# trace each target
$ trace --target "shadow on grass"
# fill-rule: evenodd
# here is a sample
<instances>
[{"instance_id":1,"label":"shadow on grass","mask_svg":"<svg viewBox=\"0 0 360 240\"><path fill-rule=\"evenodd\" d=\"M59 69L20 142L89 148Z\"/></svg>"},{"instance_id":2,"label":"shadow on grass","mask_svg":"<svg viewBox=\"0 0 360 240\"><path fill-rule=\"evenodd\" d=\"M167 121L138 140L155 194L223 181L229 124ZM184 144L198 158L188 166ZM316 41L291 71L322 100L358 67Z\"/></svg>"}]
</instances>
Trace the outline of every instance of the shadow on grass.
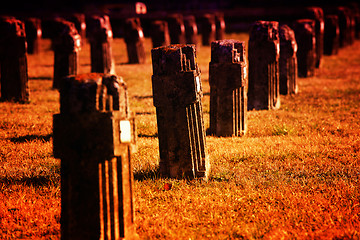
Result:
<instances>
[{"instance_id":1,"label":"shadow on grass","mask_svg":"<svg viewBox=\"0 0 360 240\"><path fill-rule=\"evenodd\" d=\"M49 142L52 137L52 134L42 135L35 135L29 134L31 135L27 135L18 137L14 137L10 138L10 141L16 143L22 143L31 141L36 140L41 140L45 142Z\"/></svg>"},{"instance_id":2,"label":"shadow on grass","mask_svg":"<svg viewBox=\"0 0 360 240\"><path fill-rule=\"evenodd\" d=\"M135 96L131 97L134 98L138 100L146 99L150 99L154 97L151 95L147 95L149 96Z\"/></svg>"},{"instance_id":3,"label":"shadow on grass","mask_svg":"<svg viewBox=\"0 0 360 240\"><path fill-rule=\"evenodd\" d=\"M52 80L52 77L46 76L39 76L35 77L29 77L29 80Z\"/></svg>"},{"instance_id":4,"label":"shadow on grass","mask_svg":"<svg viewBox=\"0 0 360 240\"><path fill-rule=\"evenodd\" d=\"M38 187L44 186L55 185L59 185L60 183L60 178L58 178L54 176L35 176L31 177L25 177L17 179L4 177L0 177L0 184L9 185L22 185Z\"/></svg>"},{"instance_id":5,"label":"shadow on grass","mask_svg":"<svg viewBox=\"0 0 360 240\"><path fill-rule=\"evenodd\" d=\"M140 181L147 180L151 179L152 180L161 178L159 168L157 167L154 169L149 169L137 171L134 172L134 179Z\"/></svg>"},{"instance_id":6,"label":"shadow on grass","mask_svg":"<svg viewBox=\"0 0 360 240\"><path fill-rule=\"evenodd\" d=\"M154 112L137 112L134 114L139 115L153 115L156 113Z\"/></svg>"},{"instance_id":7,"label":"shadow on grass","mask_svg":"<svg viewBox=\"0 0 360 240\"><path fill-rule=\"evenodd\" d=\"M138 134L138 137L151 138L157 138L158 137L158 133L153 133L155 134Z\"/></svg>"}]
</instances>

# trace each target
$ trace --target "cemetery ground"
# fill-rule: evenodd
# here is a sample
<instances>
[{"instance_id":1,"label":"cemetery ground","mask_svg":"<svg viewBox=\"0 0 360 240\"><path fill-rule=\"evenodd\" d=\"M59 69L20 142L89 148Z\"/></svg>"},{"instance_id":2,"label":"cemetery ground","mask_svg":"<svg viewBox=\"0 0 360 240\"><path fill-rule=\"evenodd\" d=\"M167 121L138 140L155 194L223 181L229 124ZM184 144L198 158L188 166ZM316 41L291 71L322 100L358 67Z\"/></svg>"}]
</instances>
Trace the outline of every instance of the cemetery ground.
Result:
<instances>
[{"instance_id":1,"label":"cemetery ground","mask_svg":"<svg viewBox=\"0 0 360 240\"><path fill-rule=\"evenodd\" d=\"M337 56L324 56L321 66L314 77L298 79L299 94L291 96L281 96L281 108L275 111L248 111L248 131L246 136L229 138L207 136L207 153L212 165L209 181L164 179L159 177L157 170L159 158L155 108L152 103L150 39L146 37L147 64L128 64L124 39L114 39L113 47L117 73L127 82L132 112L136 115L137 131L137 151L132 157L134 180L135 223L140 239L351 239L360 239L360 41L341 49ZM0 102L0 239L60 239L60 160L52 157L52 116L59 112L59 93L52 89L53 63L53 53L50 49L50 40L44 39L40 55L28 55L28 64L31 94L31 102L26 104ZM198 61L202 73L204 118L205 128L209 128L209 95L208 66L210 59L210 46L199 46ZM85 43L80 54L80 73L90 72L89 44ZM230 34L226 38L248 41L248 34Z\"/></svg>"}]
</instances>

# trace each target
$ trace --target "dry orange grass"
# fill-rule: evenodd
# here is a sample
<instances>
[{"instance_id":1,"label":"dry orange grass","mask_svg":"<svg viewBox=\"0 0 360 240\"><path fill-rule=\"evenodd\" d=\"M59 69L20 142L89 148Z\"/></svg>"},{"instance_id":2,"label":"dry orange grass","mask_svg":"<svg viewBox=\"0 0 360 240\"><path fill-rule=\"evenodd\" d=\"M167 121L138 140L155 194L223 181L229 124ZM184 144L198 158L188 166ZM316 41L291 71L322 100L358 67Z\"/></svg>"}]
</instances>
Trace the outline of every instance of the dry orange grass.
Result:
<instances>
[{"instance_id":1,"label":"dry orange grass","mask_svg":"<svg viewBox=\"0 0 360 240\"><path fill-rule=\"evenodd\" d=\"M117 73L122 76L128 85L132 111L136 114L138 133L137 152L133 156L133 165L135 177L135 203L137 231L142 239L360 239L360 219L360 159L360 42L356 41L353 45L342 49L337 56L325 56L321 67L313 78L299 78L299 95L281 97L281 109L275 111L252 111L248 113L248 135L244 137L227 138L207 137L207 151L212 162L212 174L209 182L162 179L158 177L157 170L159 158L155 109L152 104L150 40L146 39L148 63L141 65L127 64L125 45L123 39L114 39L114 50ZM0 235L2 239L60 239L60 161L52 157L52 115L59 112L58 93L51 89L53 55L49 49L50 43L44 40L42 53L38 56L29 56L29 71L31 91L31 102L25 105L13 103L0 103ZM209 103L208 64L210 60L210 48L202 45L198 53L198 60L202 74L204 96L203 100L205 127L209 126ZM89 45L85 44L81 53L81 72L89 72ZM247 41L247 34L233 34L226 37ZM167 191L164 185L171 182L172 188Z\"/></svg>"}]
</instances>

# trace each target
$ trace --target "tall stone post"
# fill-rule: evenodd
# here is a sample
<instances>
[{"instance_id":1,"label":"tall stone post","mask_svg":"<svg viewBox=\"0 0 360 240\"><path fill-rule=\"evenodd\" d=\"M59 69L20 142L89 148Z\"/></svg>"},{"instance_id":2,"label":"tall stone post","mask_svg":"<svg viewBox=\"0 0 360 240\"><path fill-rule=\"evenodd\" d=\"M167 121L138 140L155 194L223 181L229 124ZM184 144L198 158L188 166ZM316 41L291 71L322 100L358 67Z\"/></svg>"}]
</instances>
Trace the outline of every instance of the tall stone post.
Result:
<instances>
[{"instance_id":1,"label":"tall stone post","mask_svg":"<svg viewBox=\"0 0 360 240\"><path fill-rule=\"evenodd\" d=\"M138 63L142 64L146 62L146 59L144 43L144 36L143 31L141 27L140 19L138 18L129 18L125 20L124 29L124 38L126 45L128 56L128 62L131 63Z\"/></svg>"},{"instance_id":2,"label":"tall stone post","mask_svg":"<svg viewBox=\"0 0 360 240\"><path fill-rule=\"evenodd\" d=\"M41 19L32 17L31 18L27 18L24 20L25 26L26 37L27 45L27 53L30 54L38 54L40 51L41 40L42 36Z\"/></svg>"},{"instance_id":3,"label":"tall stone post","mask_svg":"<svg viewBox=\"0 0 360 240\"><path fill-rule=\"evenodd\" d=\"M318 7L309 7L307 8L308 16L309 18L314 20L315 22L315 26L314 26L316 42L315 43L316 50L315 51L316 56L315 63L315 67L318 68L320 67L322 55L323 55L324 41L324 25L325 27L324 20L324 13L322 8Z\"/></svg>"},{"instance_id":4,"label":"tall stone post","mask_svg":"<svg viewBox=\"0 0 360 240\"><path fill-rule=\"evenodd\" d=\"M13 17L0 17L0 57L1 99L3 101L12 101L25 103L29 101L30 89L29 91L28 80L27 49L25 29L23 22Z\"/></svg>"},{"instance_id":5,"label":"tall stone post","mask_svg":"<svg viewBox=\"0 0 360 240\"><path fill-rule=\"evenodd\" d=\"M210 167L209 159L206 155L206 146L202 107L202 89L200 77L200 71L196 59L196 51L194 45L171 45L169 46L152 49L153 76L152 75L153 96L154 106L156 107L158 131L160 154L160 171L163 176L173 178L208 178Z\"/></svg>"},{"instance_id":6,"label":"tall stone post","mask_svg":"<svg viewBox=\"0 0 360 240\"><path fill-rule=\"evenodd\" d=\"M216 40L216 29L215 18L214 14L205 14L199 17L199 21L201 28L202 41L202 45L207 46L208 46L212 43L211 42Z\"/></svg>"},{"instance_id":7,"label":"tall stone post","mask_svg":"<svg viewBox=\"0 0 360 240\"><path fill-rule=\"evenodd\" d=\"M129 106L126 85L120 76L106 75L95 73L81 75L69 76L62 83L60 91L60 114L53 115L53 146L54 156L61 159L61 240L76 239L138 239L134 225L133 176L130 157L135 143L135 123L129 112Z\"/></svg>"},{"instance_id":8,"label":"tall stone post","mask_svg":"<svg viewBox=\"0 0 360 240\"><path fill-rule=\"evenodd\" d=\"M184 23L185 29L186 43L189 44L194 44L198 50L199 47L198 36L198 29L195 16L191 15L188 15L184 16Z\"/></svg>"},{"instance_id":9,"label":"tall stone post","mask_svg":"<svg viewBox=\"0 0 360 240\"><path fill-rule=\"evenodd\" d=\"M295 34L296 41L298 46L297 56L298 64L298 77L309 77L314 76L315 72L316 58L316 41L314 28L315 26L315 21L311 19L299 19L294 22L293 27Z\"/></svg>"},{"instance_id":10,"label":"tall stone post","mask_svg":"<svg viewBox=\"0 0 360 240\"><path fill-rule=\"evenodd\" d=\"M335 55L338 53L339 47L339 32L340 34L339 25L338 16L334 14L330 14L325 16L325 20L324 39L324 54L327 55Z\"/></svg>"},{"instance_id":11,"label":"tall stone post","mask_svg":"<svg viewBox=\"0 0 360 240\"><path fill-rule=\"evenodd\" d=\"M113 37L109 17L106 15L101 16L97 15L93 15L89 17L87 26L88 32L88 40L90 44L91 69L91 72L106 73L115 73L115 64L113 59L112 46Z\"/></svg>"},{"instance_id":12,"label":"tall stone post","mask_svg":"<svg viewBox=\"0 0 360 240\"><path fill-rule=\"evenodd\" d=\"M151 29L150 33L152 41L153 48L170 45L170 37L169 33L168 24L166 21L156 20L151 23Z\"/></svg>"},{"instance_id":13,"label":"tall stone post","mask_svg":"<svg viewBox=\"0 0 360 240\"><path fill-rule=\"evenodd\" d=\"M54 67L53 88L58 89L60 88L60 83L63 79L65 77L69 75L73 75L77 74L79 66L79 52L81 48L81 38L76 29L73 23L65 20L59 20L58 22L59 32L58 36L54 38L52 42L54 51Z\"/></svg>"},{"instance_id":14,"label":"tall stone post","mask_svg":"<svg viewBox=\"0 0 360 240\"><path fill-rule=\"evenodd\" d=\"M165 17L167 18L165 18L168 23L169 30L170 36L170 40L171 44L186 44L185 29L183 15L174 13L175 14L170 14Z\"/></svg>"},{"instance_id":15,"label":"tall stone post","mask_svg":"<svg viewBox=\"0 0 360 240\"><path fill-rule=\"evenodd\" d=\"M245 134L247 129L247 97L246 93L247 77L247 71L245 49L245 42L234 40L223 40L219 41L215 41L211 43L211 61L209 64L210 101L210 133L219 136L241 136Z\"/></svg>"},{"instance_id":16,"label":"tall stone post","mask_svg":"<svg viewBox=\"0 0 360 240\"><path fill-rule=\"evenodd\" d=\"M280 44L278 29L278 22L272 21L256 21L253 25L250 31L248 50L249 67L248 86L248 110L277 109L280 107L279 83L279 66Z\"/></svg>"},{"instance_id":17,"label":"tall stone post","mask_svg":"<svg viewBox=\"0 0 360 240\"><path fill-rule=\"evenodd\" d=\"M298 66L297 65L297 45L294 32L289 26L285 25L281 25L279 29L280 45L280 57L279 61L280 77L280 94L286 95L291 94L296 94L298 91L297 79L298 75L297 70Z\"/></svg>"}]
</instances>

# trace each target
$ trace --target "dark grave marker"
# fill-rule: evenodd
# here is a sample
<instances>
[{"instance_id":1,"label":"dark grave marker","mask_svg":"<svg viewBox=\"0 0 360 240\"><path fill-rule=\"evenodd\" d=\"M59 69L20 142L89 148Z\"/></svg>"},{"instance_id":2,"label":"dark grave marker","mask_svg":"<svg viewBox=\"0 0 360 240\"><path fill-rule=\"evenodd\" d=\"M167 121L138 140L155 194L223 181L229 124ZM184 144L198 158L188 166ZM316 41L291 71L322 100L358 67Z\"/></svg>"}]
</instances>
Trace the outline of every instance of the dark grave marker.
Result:
<instances>
[{"instance_id":1,"label":"dark grave marker","mask_svg":"<svg viewBox=\"0 0 360 240\"><path fill-rule=\"evenodd\" d=\"M247 71L245 49L245 43L237 40L220 40L211 43L211 61L209 65L210 102L210 133L219 136L241 136L246 133L247 125L247 97L246 93L247 77Z\"/></svg>"},{"instance_id":2,"label":"dark grave marker","mask_svg":"<svg viewBox=\"0 0 360 240\"><path fill-rule=\"evenodd\" d=\"M146 62L146 58L144 44L144 36L143 31L141 27L140 19L138 18L129 18L125 20L124 29L124 38L126 45L128 56L128 62L131 63L138 63L142 64Z\"/></svg>"},{"instance_id":3,"label":"dark grave marker","mask_svg":"<svg viewBox=\"0 0 360 240\"><path fill-rule=\"evenodd\" d=\"M297 61L297 45L294 32L289 26L285 25L281 25L279 29L280 45L280 57L279 61L280 77L280 94L286 95L291 94L296 94L298 91L297 79L298 75L297 70L298 70Z\"/></svg>"},{"instance_id":4,"label":"dark grave marker","mask_svg":"<svg viewBox=\"0 0 360 240\"><path fill-rule=\"evenodd\" d=\"M130 159L136 139L134 118L130 116L126 84L120 76L105 74L91 73L81 75L69 76L62 81L60 92L60 114L55 114L53 118L53 146L54 156L61 159L61 239L139 239L135 231L134 218L133 189L133 176Z\"/></svg>"},{"instance_id":5,"label":"dark grave marker","mask_svg":"<svg viewBox=\"0 0 360 240\"><path fill-rule=\"evenodd\" d=\"M184 18L185 33L186 39L186 43L189 44L194 44L198 50L199 45L198 42L198 29L195 16L191 15L185 15Z\"/></svg>"},{"instance_id":6,"label":"dark grave marker","mask_svg":"<svg viewBox=\"0 0 360 240\"><path fill-rule=\"evenodd\" d=\"M81 38L76 29L73 23L62 19L58 19L57 26L59 31L58 36L54 38L52 42L53 46L54 54L54 67L53 88L58 89L63 78L69 75L73 75L77 74L79 66L79 52L81 48Z\"/></svg>"},{"instance_id":7,"label":"dark grave marker","mask_svg":"<svg viewBox=\"0 0 360 240\"><path fill-rule=\"evenodd\" d=\"M30 93L28 82L27 48L26 39L25 27L23 22L13 17L0 17L0 33L1 31L0 40L1 43L0 48L0 57L1 99L3 101L28 102Z\"/></svg>"},{"instance_id":8,"label":"dark grave marker","mask_svg":"<svg viewBox=\"0 0 360 240\"><path fill-rule=\"evenodd\" d=\"M41 39L42 37L41 20L42 19L38 18L30 17L32 18L27 18L24 20L25 26L26 37L27 45L27 53L30 54L38 54L40 51Z\"/></svg>"},{"instance_id":9,"label":"dark grave marker","mask_svg":"<svg viewBox=\"0 0 360 240\"><path fill-rule=\"evenodd\" d=\"M298 66L298 77L310 77L314 76L315 71L316 59L316 46L315 29L314 31L315 25L315 21L311 19L299 19L294 22L293 27L295 34L296 41L298 46L297 56Z\"/></svg>"},{"instance_id":10,"label":"dark grave marker","mask_svg":"<svg viewBox=\"0 0 360 240\"><path fill-rule=\"evenodd\" d=\"M212 43L211 42L216 40L216 29L215 18L214 14L202 14L198 19L198 21L201 27L200 27L202 38L202 45L207 46L208 46Z\"/></svg>"},{"instance_id":11,"label":"dark grave marker","mask_svg":"<svg viewBox=\"0 0 360 240\"><path fill-rule=\"evenodd\" d=\"M327 55L335 55L338 53L339 47L339 32L340 34L338 16L333 14L332 14L325 16L325 20L324 39L324 54Z\"/></svg>"},{"instance_id":12,"label":"dark grave marker","mask_svg":"<svg viewBox=\"0 0 360 240\"><path fill-rule=\"evenodd\" d=\"M166 21L158 20L156 20L151 23L151 28L150 33L152 41L152 44L153 48L170 45L170 37L169 33L168 24Z\"/></svg>"},{"instance_id":13,"label":"dark grave marker","mask_svg":"<svg viewBox=\"0 0 360 240\"><path fill-rule=\"evenodd\" d=\"M250 31L248 54L249 64L248 87L248 110L277 109L280 107L279 83L279 66L280 44L278 28L279 23L274 21L256 21L253 25Z\"/></svg>"},{"instance_id":14,"label":"dark grave marker","mask_svg":"<svg viewBox=\"0 0 360 240\"><path fill-rule=\"evenodd\" d=\"M91 68L91 72L106 73L115 73L115 67L113 58L112 47L112 43L113 39L112 30L110 23L109 17L106 15L98 16L100 15L93 15L88 18L87 30L88 32L88 40L90 44Z\"/></svg>"},{"instance_id":15,"label":"dark grave marker","mask_svg":"<svg viewBox=\"0 0 360 240\"><path fill-rule=\"evenodd\" d=\"M351 34L352 28L352 24L351 13L350 13L348 8L340 6L341 7L337 7L334 13L335 14L338 16L339 24L339 48L344 47L350 44L351 44L351 40L352 32Z\"/></svg>"},{"instance_id":16,"label":"dark grave marker","mask_svg":"<svg viewBox=\"0 0 360 240\"><path fill-rule=\"evenodd\" d=\"M183 16L184 15L175 13L173 14L168 14L165 18L165 19L168 23L168 25L170 36L170 40L171 44L186 44L185 29Z\"/></svg>"},{"instance_id":17,"label":"dark grave marker","mask_svg":"<svg viewBox=\"0 0 360 240\"><path fill-rule=\"evenodd\" d=\"M160 171L163 176L173 178L208 178L210 163L205 151L205 134L203 121L202 102L202 89L200 77L200 72L196 58L196 51L194 45L171 45L169 46L152 49L152 56L153 72L152 81L154 106L156 107L160 155Z\"/></svg>"},{"instance_id":18,"label":"dark grave marker","mask_svg":"<svg viewBox=\"0 0 360 240\"><path fill-rule=\"evenodd\" d=\"M216 40L221 40L225 39L225 30L226 26L224 17L224 13L220 12L216 12L215 15L216 34Z\"/></svg>"},{"instance_id":19,"label":"dark grave marker","mask_svg":"<svg viewBox=\"0 0 360 240\"><path fill-rule=\"evenodd\" d=\"M318 68L320 67L322 55L323 55L324 41L324 13L322 8L318 7L308 7L307 10L308 14L311 19L315 20L315 28L314 26L315 31L316 45L315 43L316 49L316 54L315 67Z\"/></svg>"},{"instance_id":20,"label":"dark grave marker","mask_svg":"<svg viewBox=\"0 0 360 240\"><path fill-rule=\"evenodd\" d=\"M78 33L80 36L82 41L81 42L83 47L84 42L86 38L86 19L85 14L81 13L73 13L66 16L65 19L73 23L74 23L76 30L77 28Z\"/></svg>"}]
</instances>

